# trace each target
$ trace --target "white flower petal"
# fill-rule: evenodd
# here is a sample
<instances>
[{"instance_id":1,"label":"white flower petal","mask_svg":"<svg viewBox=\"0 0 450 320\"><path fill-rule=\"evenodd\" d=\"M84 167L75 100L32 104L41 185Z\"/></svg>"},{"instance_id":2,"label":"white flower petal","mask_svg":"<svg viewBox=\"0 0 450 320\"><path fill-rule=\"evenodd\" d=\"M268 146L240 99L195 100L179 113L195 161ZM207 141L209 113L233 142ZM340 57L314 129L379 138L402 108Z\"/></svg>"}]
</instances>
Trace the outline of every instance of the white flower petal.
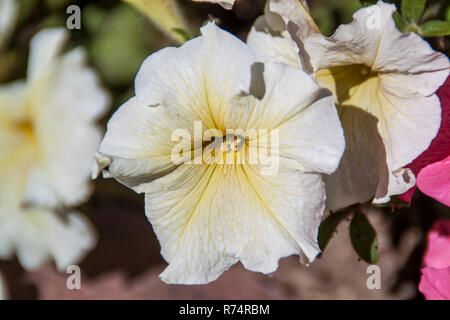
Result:
<instances>
[{"instance_id":1,"label":"white flower petal","mask_svg":"<svg viewBox=\"0 0 450 320\"><path fill-rule=\"evenodd\" d=\"M426 96L434 94L437 89L443 84L449 74L450 68L450 63L448 58L444 54L434 51L428 43L415 33L410 33L402 34L396 27L393 19L386 19L384 35L380 39L379 43L378 54L374 63L373 69L389 76L389 82L396 86L396 90L400 90L408 93L415 92Z\"/></svg>"},{"instance_id":2,"label":"white flower petal","mask_svg":"<svg viewBox=\"0 0 450 320\"><path fill-rule=\"evenodd\" d=\"M395 6L380 1L375 5L359 9L353 16L353 20L350 24L340 25L332 36L327 38L320 34L316 34L305 40L305 48L309 55L311 63L315 71L336 66L355 64L364 64L368 66L373 66L377 57L380 42L386 32L386 34L395 30L390 29L386 30L386 26L391 26L388 22L392 20L392 15L395 10ZM393 28L399 33L394 24Z\"/></svg>"},{"instance_id":3,"label":"white flower petal","mask_svg":"<svg viewBox=\"0 0 450 320\"><path fill-rule=\"evenodd\" d=\"M316 34L320 34L320 31L310 13L306 0L268 0L268 9L265 14L266 18L270 19L269 23L274 20L274 15L279 15L285 23L285 28L289 33L291 38L296 44L296 50L298 53L302 68L306 73L312 73L313 69L310 62L310 58L304 47L304 40ZM275 23L271 23L272 29Z\"/></svg>"},{"instance_id":4,"label":"white flower petal","mask_svg":"<svg viewBox=\"0 0 450 320\"><path fill-rule=\"evenodd\" d=\"M259 61L284 63L301 69L308 73L312 73L312 68L308 54L305 50L304 45L304 40L313 35L321 34L311 15L306 0L268 0L265 6L264 15L258 18L252 27L248 36L247 42L254 51L256 56Z\"/></svg>"},{"instance_id":5,"label":"white flower petal","mask_svg":"<svg viewBox=\"0 0 450 320\"><path fill-rule=\"evenodd\" d=\"M303 174L297 171L283 169L270 179L262 177L256 169L250 166L210 165L182 165L172 173L153 182L146 187L146 212L161 244L162 255L169 263L168 268L161 274L161 278L168 283L200 284L212 281L233 264L240 261L250 270L268 273L275 271L280 258L293 254L301 254L308 261L312 261L318 253L317 232L324 206L324 190L320 175Z\"/></svg>"},{"instance_id":6,"label":"white flower petal","mask_svg":"<svg viewBox=\"0 0 450 320\"><path fill-rule=\"evenodd\" d=\"M307 110L279 127L280 133L280 151L281 161L289 162L293 167L308 172L319 172L327 174L331 174L338 168L345 146L345 142L344 135L332 96L328 92L327 94L309 106ZM296 165L291 162L295 161Z\"/></svg>"},{"instance_id":7,"label":"white flower petal","mask_svg":"<svg viewBox=\"0 0 450 320\"><path fill-rule=\"evenodd\" d=\"M151 107L141 104L137 98L133 97L120 107L109 120L106 134L100 146L100 156L97 160L98 166L97 170L101 172L107 165L108 176L113 177L138 192L141 185L149 182L156 178L173 170L176 166L171 159L172 150L178 141L171 141L172 132L177 128L185 128L193 134L193 120L173 114L161 106ZM109 157L110 161L106 161Z\"/></svg>"},{"instance_id":8,"label":"white flower petal","mask_svg":"<svg viewBox=\"0 0 450 320\"><path fill-rule=\"evenodd\" d=\"M206 127L215 129L219 122L219 118L227 109L227 103L233 97L240 94L249 93L251 84L251 66L254 61L254 55L248 46L240 40L229 33L219 28L212 22L201 28L202 36L189 41L179 48L165 48L151 55L145 60L138 73L135 81L136 95L142 104L149 106L155 106L160 105L174 114L173 115L202 121Z\"/></svg>"},{"instance_id":9,"label":"white flower petal","mask_svg":"<svg viewBox=\"0 0 450 320\"><path fill-rule=\"evenodd\" d=\"M353 16L353 22L339 27L333 36L326 38L319 34L314 35L305 41L305 47L311 58L311 62L315 71L326 68L352 64L365 64L377 72L397 74L398 79L404 82L410 92L418 92L424 95L432 95L445 80L449 72L450 65L447 57L441 53L434 51L427 42L415 33L402 34L395 25L392 15L396 10L394 5L380 1L375 5L360 9Z\"/></svg>"},{"instance_id":10,"label":"white flower petal","mask_svg":"<svg viewBox=\"0 0 450 320\"><path fill-rule=\"evenodd\" d=\"M29 92L27 96L27 111L26 118L32 125L36 154L27 184L24 197L24 202L48 207L54 207L60 205L77 205L87 198L90 192L90 167L101 140L101 133L94 123L97 118L103 114L109 102L109 97L100 84L93 70L86 66L84 51L76 49L60 57L58 55L62 48L66 35L63 29L41 31L32 39L30 51L30 64L28 84Z\"/></svg>"},{"instance_id":11,"label":"white flower petal","mask_svg":"<svg viewBox=\"0 0 450 320\"><path fill-rule=\"evenodd\" d=\"M32 165L32 160L35 153L33 139L30 133L30 129L26 122L22 122L23 117L26 109L26 99L28 90L26 85L22 80L8 85L0 86L0 186L0 215L3 210L7 211L16 206L18 202L22 199L23 192L26 183L27 175Z\"/></svg>"},{"instance_id":12,"label":"white flower petal","mask_svg":"<svg viewBox=\"0 0 450 320\"><path fill-rule=\"evenodd\" d=\"M295 44L290 37L286 30L277 33L272 30L267 22L266 14L258 18L253 25L247 37L247 43L255 53L257 61L282 63L296 67L300 67L300 62L298 52L296 49Z\"/></svg>"},{"instance_id":13,"label":"white flower petal","mask_svg":"<svg viewBox=\"0 0 450 320\"><path fill-rule=\"evenodd\" d=\"M233 101L235 105L230 107L224 123L226 128L264 129L268 130L279 129L279 153L281 164L304 171L326 173L328 174L336 170L343 152L345 143L343 133L330 91L321 90L317 83L304 72L288 65L265 63L263 69L265 92L264 98L259 100L252 96L241 97Z\"/></svg>"},{"instance_id":14,"label":"white flower petal","mask_svg":"<svg viewBox=\"0 0 450 320\"><path fill-rule=\"evenodd\" d=\"M27 77L28 81L32 82L39 79L43 74L48 73L48 69L59 56L63 48L68 37L68 34L65 29L58 28L56 29L48 29L38 32L32 39L30 45L30 53L28 63Z\"/></svg>"},{"instance_id":15,"label":"white flower petal","mask_svg":"<svg viewBox=\"0 0 450 320\"><path fill-rule=\"evenodd\" d=\"M48 131L48 127L40 133L42 140L41 149L43 153L36 164L33 167L28 180L24 196L24 202L43 206L74 205L81 203L88 197L91 191L90 185L91 165L101 140L101 131L92 125L74 124L69 125L62 122L57 126L53 123L53 131ZM66 128L70 128L69 132Z\"/></svg>"},{"instance_id":16,"label":"white flower petal","mask_svg":"<svg viewBox=\"0 0 450 320\"><path fill-rule=\"evenodd\" d=\"M287 29L291 35L295 42L301 41L316 33L319 33L319 29L313 19L309 11L309 8L306 0L269 0L268 9L271 12L279 15L285 23Z\"/></svg>"},{"instance_id":17,"label":"white flower petal","mask_svg":"<svg viewBox=\"0 0 450 320\"><path fill-rule=\"evenodd\" d=\"M26 111L26 104L28 89L27 84L23 81L16 81L12 83L0 86L0 123L2 126L11 125L10 121L19 121L23 118Z\"/></svg>"},{"instance_id":18,"label":"white flower petal","mask_svg":"<svg viewBox=\"0 0 450 320\"><path fill-rule=\"evenodd\" d=\"M432 140L436 135L439 129L441 121L441 110L439 98L435 94L428 96L424 96L413 91L409 91L406 83L403 83L404 88L400 88L400 83L392 80L396 77L384 74L379 76L380 82L377 97L377 101L382 107L379 112L375 112L379 119L379 131L383 139L386 149L388 164L393 172L411 162L420 154L427 149Z\"/></svg>"},{"instance_id":19,"label":"white flower petal","mask_svg":"<svg viewBox=\"0 0 450 320\"><path fill-rule=\"evenodd\" d=\"M61 110L64 110L66 119L71 118L74 122L78 121L83 122L96 120L102 116L106 111L110 103L110 97L107 91L103 87L95 71L89 67L87 63L86 52L81 48L76 48L62 55L57 61L57 69L52 76L51 83L52 86L47 93L48 112L53 112L60 116Z\"/></svg>"},{"instance_id":20,"label":"white flower petal","mask_svg":"<svg viewBox=\"0 0 450 320\"><path fill-rule=\"evenodd\" d=\"M346 137L347 146L339 169L330 177L325 178L328 196L327 207L331 210L339 209L357 202L366 202L374 196L377 203L388 201L390 195L401 194L414 185L414 176L408 171L399 174L401 168L413 160L421 152L427 148L430 142L436 134L440 123L440 105L436 96L426 97L416 93L411 93L407 97L407 91L391 88L392 83L384 82L387 75L373 75L366 78L364 66L354 65L322 70L315 75L322 84L333 91Z\"/></svg>"},{"instance_id":21,"label":"white flower petal","mask_svg":"<svg viewBox=\"0 0 450 320\"><path fill-rule=\"evenodd\" d=\"M328 176L324 176L325 183L327 191L327 208L330 210L336 210L350 205L356 203L368 201L372 199L379 184L381 177L385 177L389 176L386 160L386 155L381 137L378 132L377 127L378 120L376 118L356 107L347 106L340 108L340 116L345 133L346 148L339 167L336 172ZM387 192L387 185L384 190L380 190L381 193Z\"/></svg>"},{"instance_id":22,"label":"white flower petal","mask_svg":"<svg viewBox=\"0 0 450 320\"><path fill-rule=\"evenodd\" d=\"M6 222L14 229L14 241L19 261L25 269L30 270L37 268L50 258L54 259L57 266L58 270L63 271L69 265L78 263L96 244L96 236L91 225L87 219L76 211L68 214L65 221L59 217L53 212L41 209L28 209L13 216L10 221Z\"/></svg>"}]
</instances>

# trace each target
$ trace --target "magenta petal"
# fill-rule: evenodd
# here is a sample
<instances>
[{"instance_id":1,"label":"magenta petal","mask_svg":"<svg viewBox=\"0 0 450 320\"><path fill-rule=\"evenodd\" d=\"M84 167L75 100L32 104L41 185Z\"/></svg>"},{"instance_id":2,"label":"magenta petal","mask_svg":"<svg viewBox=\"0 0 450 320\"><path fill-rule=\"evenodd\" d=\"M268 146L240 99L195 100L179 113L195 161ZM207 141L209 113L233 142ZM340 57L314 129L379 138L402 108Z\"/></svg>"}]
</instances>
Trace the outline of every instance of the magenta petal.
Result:
<instances>
[{"instance_id":1,"label":"magenta petal","mask_svg":"<svg viewBox=\"0 0 450 320\"><path fill-rule=\"evenodd\" d=\"M436 92L441 102L442 114L441 126L436 136L432 141L428 149L420 155L411 163L407 167L411 169L416 176L417 176L421 169L430 164L443 159L450 155L450 77L448 77L446 81ZM399 197L404 201L410 202L415 189L416 188L411 188L411 189Z\"/></svg>"},{"instance_id":2,"label":"magenta petal","mask_svg":"<svg viewBox=\"0 0 450 320\"><path fill-rule=\"evenodd\" d=\"M414 193L417 188L415 186L411 188L406 192L400 195L399 194L399 199L401 199L403 201L410 203L411 201L411 199Z\"/></svg>"},{"instance_id":3,"label":"magenta petal","mask_svg":"<svg viewBox=\"0 0 450 320\"><path fill-rule=\"evenodd\" d=\"M450 219L444 219L446 220L441 220L434 224L433 229L428 233L427 240L427 248L424 257L423 262L424 266L439 269L450 267Z\"/></svg>"},{"instance_id":4,"label":"magenta petal","mask_svg":"<svg viewBox=\"0 0 450 320\"><path fill-rule=\"evenodd\" d=\"M443 160L429 165L422 169L417 177L416 182L418 188L425 194L439 201L448 206L450 206L450 156L449 156Z\"/></svg>"},{"instance_id":5,"label":"magenta petal","mask_svg":"<svg viewBox=\"0 0 450 320\"><path fill-rule=\"evenodd\" d=\"M450 300L450 268L440 269L435 269L428 267L422 269L422 274L421 279L419 285L419 291L422 292L427 300Z\"/></svg>"}]
</instances>

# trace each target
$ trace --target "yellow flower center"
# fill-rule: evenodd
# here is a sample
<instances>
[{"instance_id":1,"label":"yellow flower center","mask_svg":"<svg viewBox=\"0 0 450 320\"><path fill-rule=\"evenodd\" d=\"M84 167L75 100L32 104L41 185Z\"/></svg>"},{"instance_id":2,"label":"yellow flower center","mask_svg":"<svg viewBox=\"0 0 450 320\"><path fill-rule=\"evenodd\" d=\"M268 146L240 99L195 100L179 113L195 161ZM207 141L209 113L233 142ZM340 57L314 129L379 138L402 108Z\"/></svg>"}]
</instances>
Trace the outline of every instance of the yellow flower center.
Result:
<instances>
[{"instance_id":1,"label":"yellow flower center","mask_svg":"<svg viewBox=\"0 0 450 320\"><path fill-rule=\"evenodd\" d=\"M376 104L378 91L379 81L378 74L369 67L365 65L357 64L352 65L333 67L329 69L325 69L319 70L316 74L316 78L320 83L331 91L334 95L336 104L340 107L348 106L349 107L356 107L372 113L375 112L374 108Z\"/></svg>"},{"instance_id":2,"label":"yellow flower center","mask_svg":"<svg viewBox=\"0 0 450 320\"><path fill-rule=\"evenodd\" d=\"M237 162L240 151L245 147L246 151L248 148L247 143L247 139L243 136L236 134L226 134L225 136L219 137L213 141L204 145L203 148L203 156L206 162L212 161L214 158L222 156L222 164L235 164L239 162Z\"/></svg>"},{"instance_id":3,"label":"yellow flower center","mask_svg":"<svg viewBox=\"0 0 450 320\"><path fill-rule=\"evenodd\" d=\"M34 131L33 124L30 119L25 119L15 123L15 126L18 130L21 133L25 136L26 136L34 140L35 134L34 136Z\"/></svg>"}]
</instances>

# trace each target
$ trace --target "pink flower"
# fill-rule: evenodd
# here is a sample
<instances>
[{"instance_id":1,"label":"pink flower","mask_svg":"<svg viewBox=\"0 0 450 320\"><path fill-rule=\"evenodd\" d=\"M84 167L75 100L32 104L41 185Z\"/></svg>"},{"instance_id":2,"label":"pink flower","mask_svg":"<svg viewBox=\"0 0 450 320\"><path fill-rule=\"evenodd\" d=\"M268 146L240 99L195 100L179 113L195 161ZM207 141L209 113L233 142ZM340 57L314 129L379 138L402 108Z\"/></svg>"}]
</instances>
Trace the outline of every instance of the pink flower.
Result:
<instances>
[{"instance_id":1,"label":"pink flower","mask_svg":"<svg viewBox=\"0 0 450 320\"><path fill-rule=\"evenodd\" d=\"M425 194L435 199L448 206L450 206L450 156L441 161L436 162L427 166L420 171L417 177L416 182L418 188Z\"/></svg>"},{"instance_id":2,"label":"pink flower","mask_svg":"<svg viewBox=\"0 0 450 320\"><path fill-rule=\"evenodd\" d=\"M448 158L450 155L450 77L448 77L445 83L438 89L437 94L440 98L442 110L442 115L441 126L436 136L431 143L428 149L425 151L411 163L407 167L411 169L417 178L417 187L424 193L440 201L449 206L449 196L448 192L449 176L449 162ZM398 197L405 201L410 202L416 187L414 187ZM425 171L422 177L421 176L421 171ZM442 177L437 177L435 174L442 175ZM438 185L446 183L446 186ZM430 166L435 163L437 166ZM436 163L443 162L439 165ZM439 170L444 170L443 172Z\"/></svg>"},{"instance_id":3,"label":"pink flower","mask_svg":"<svg viewBox=\"0 0 450 320\"><path fill-rule=\"evenodd\" d=\"M427 300L450 300L450 219L437 221L429 233L427 239L427 248L425 252L423 262L424 266L421 270L422 274L419 285L419 289L424 295Z\"/></svg>"},{"instance_id":4,"label":"pink flower","mask_svg":"<svg viewBox=\"0 0 450 320\"><path fill-rule=\"evenodd\" d=\"M419 285L419 289L424 295L427 300L450 300L450 268L440 269L426 268L422 268L422 273L421 280Z\"/></svg>"}]
</instances>

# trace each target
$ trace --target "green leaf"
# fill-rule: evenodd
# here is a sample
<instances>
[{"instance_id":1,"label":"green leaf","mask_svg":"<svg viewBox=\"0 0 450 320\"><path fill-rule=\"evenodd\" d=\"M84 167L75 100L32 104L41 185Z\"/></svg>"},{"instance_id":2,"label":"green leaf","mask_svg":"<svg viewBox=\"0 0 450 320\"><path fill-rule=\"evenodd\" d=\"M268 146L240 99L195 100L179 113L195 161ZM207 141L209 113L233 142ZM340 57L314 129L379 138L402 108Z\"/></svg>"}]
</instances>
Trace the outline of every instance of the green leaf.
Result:
<instances>
[{"instance_id":1,"label":"green leaf","mask_svg":"<svg viewBox=\"0 0 450 320\"><path fill-rule=\"evenodd\" d=\"M427 6L427 7L422 15L422 21L426 21L435 17L438 16L440 11L442 7L442 3L436 2L438 3L433 3Z\"/></svg>"},{"instance_id":2,"label":"green leaf","mask_svg":"<svg viewBox=\"0 0 450 320\"><path fill-rule=\"evenodd\" d=\"M32 15L39 1L35 0L19 0L19 5L20 11L18 19L18 24L20 24L24 22L29 19Z\"/></svg>"},{"instance_id":3,"label":"green leaf","mask_svg":"<svg viewBox=\"0 0 450 320\"><path fill-rule=\"evenodd\" d=\"M346 216L350 213L347 211L342 211L335 213L328 216L321 224L319 228L318 242L321 249L323 251L331 238L333 235L337 227L342 220L346 218Z\"/></svg>"},{"instance_id":4,"label":"green leaf","mask_svg":"<svg viewBox=\"0 0 450 320\"><path fill-rule=\"evenodd\" d=\"M354 216L350 224L350 235L352 244L355 250L359 254L360 258L369 263L372 264L376 263L378 260L378 240L376 232L365 215L361 213L357 212Z\"/></svg>"},{"instance_id":5,"label":"green leaf","mask_svg":"<svg viewBox=\"0 0 450 320\"><path fill-rule=\"evenodd\" d=\"M426 4L426 0L403 0L402 3L401 7L402 15L405 19L408 22L412 23L416 23L419 21L420 17L421 16Z\"/></svg>"},{"instance_id":6,"label":"green leaf","mask_svg":"<svg viewBox=\"0 0 450 320\"><path fill-rule=\"evenodd\" d=\"M172 30L176 33L180 34L184 39L186 41L193 39L194 37L190 32L184 29L175 28Z\"/></svg>"},{"instance_id":7,"label":"green leaf","mask_svg":"<svg viewBox=\"0 0 450 320\"><path fill-rule=\"evenodd\" d=\"M151 21L166 34L180 44L186 41L185 36L178 31L181 30L188 30L188 27L182 14L178 7L178 2L174 0L123 0L128 3L129 3L149 17Z\"/></svg>"},{"instance_id":8,"label":"green leaf","mask_svg":"<svg viewBox=\"0 0 450 320\"><path fill-rule=\"evenodd\" d=\"M142 20L139 19L140 15L135 9L126 4L120 4L102 15L100 12L102 18L97 30L92 33L89 51L92 61L101 73L103 78L108 85L119 86L127 85L132 82L142 62L151 52L144 39L153 39L153 33L142 25ZM84 10L82 14L93 13L89 10ZM85 19L86 23L89 20ZM94 26L96 25L94 20Z\"/></svg>"},{"instance_id":9,"label":"green leaf","mask_svg":"<svg viewBox=\"0 0 450 320\"><path fill-rule=\"evenodd\" d=\"M446 21L450 22L450 4L446 9L445 15L446 19Z\"/></svg>"},{"instance_id":10,"label":"green leaf","mask_svg":"<svg viewBox=\"0 0 450 320\"><path fill-rule=\"evenodd\" d=\"M361 5L364 7L371 6L369 5L373 5L378 1L376 0L360 0Z\"/></svg>"},{"instance_id":11,"label":"green leaf","mask_svg":"<svg viewBox=\"0 0 450 320\"><path fill-rule=\"evenodd\" d=\"M446 36L450 35L450 22L446 21L440 21L434 20L436 21L430 21L426 23L420 27L420 34L425 37L436 36Z\"/></svg>"},{"instance_id":12,"label":"green leaf","mask_svg":"<svg viewBox=\"0 0 450 320\"><path fill-rule=\"evenodd\" d=\"M106 11L103 11L101 8L94 4L90 5L88 5L83 8L82 14L83 14L82 18L83 28L85 28L89 33L94 34L98 31L101 27L102 22L106 14Z\"/></svg>"},{"instance_id":13,"label":"green leaf","mask_svg":"<svg viewBox=\"0 0 450 320\"><path fill-rule=\"evenodd\" d=\"M405 21L398 11L395 11L393 15L394 20L398 29L403 32L405 32L409 31L410 27L410 24Z\"/></svg>"},{"instance_id":14,"label":"green leaf","mask_svg":"<svg viewBox=\"0 0 450 320\"><path fill-rule=\"evenodd\" d=\"M64 17L60 15L54 14L53 14L44 18L40 25L40 28L46 28L65 27L66 25L66 21Z\"/></svg>"}]
</instances>

